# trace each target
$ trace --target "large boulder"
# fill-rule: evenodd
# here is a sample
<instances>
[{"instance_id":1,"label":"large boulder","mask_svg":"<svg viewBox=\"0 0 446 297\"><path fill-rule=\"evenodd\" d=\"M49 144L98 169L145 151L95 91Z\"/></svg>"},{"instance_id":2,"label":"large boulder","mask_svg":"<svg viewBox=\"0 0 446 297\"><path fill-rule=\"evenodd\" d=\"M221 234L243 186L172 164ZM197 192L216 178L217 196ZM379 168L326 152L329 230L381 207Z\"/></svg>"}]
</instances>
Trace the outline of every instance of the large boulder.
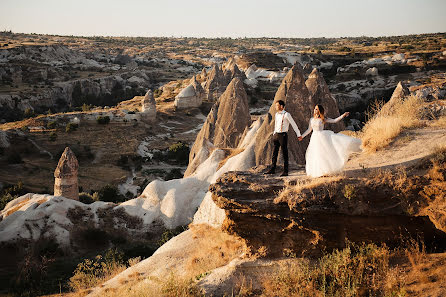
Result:
<instances>
[{"instance_id":1,"label":"large boulder","mask_svg":"<svg viewBox=\"0 0 446 297\"><path fill-rule=\"evenodd\" d=\"M314 68L305 83L312 97L312 100L315 105L319 104L323 106L325 110L325 117L336 118L340 116L338 107L337 103L335 99L331 94L322 74L315 68ZM327 128L329 128L337 132L341 131L345 129L344 123L341 121L335 124L326 124Z\"/></svg>"},{"instance_id":2,"label":"large boulder","mask_svg":"<svg viewBox=\"0 0 446 297\"><path fill-rule=\"evenodd\" d=\"M192 174L203 160L207 159L214 147L223 148L236 148L240 141L245 131L249 126L251 122L248 103L248 98L241 79L237 77L233 79L217 102L213 106L191 149L189 159L189 165L185 173L185 176Z\"/></svg>"},{"instance_id":3,"label":"large boulder","mask_svg":"<svg viewBox=\"0 0 446 297\"><path fill-rule=\"evenodd\" d=\"M308 124L313 112L314 105L309 91L306 86L302 68L298 62L292 67L283 80L275 96L274 101L265 117L262 125L259 130L255 140L256 144L255 153L257 165L271 163L273 148L272 134L273 135L275 121L274 120L276 111L275 104L278 100L282 100L286 103L285 110L289 112L295 121L301 133L302 133L308 128ZM297 140L297 136L290 124L288 139L288 147L290 163L305 164L305 153L308 143L309 137L300 142Z\"/></svg>"}]
</instances>

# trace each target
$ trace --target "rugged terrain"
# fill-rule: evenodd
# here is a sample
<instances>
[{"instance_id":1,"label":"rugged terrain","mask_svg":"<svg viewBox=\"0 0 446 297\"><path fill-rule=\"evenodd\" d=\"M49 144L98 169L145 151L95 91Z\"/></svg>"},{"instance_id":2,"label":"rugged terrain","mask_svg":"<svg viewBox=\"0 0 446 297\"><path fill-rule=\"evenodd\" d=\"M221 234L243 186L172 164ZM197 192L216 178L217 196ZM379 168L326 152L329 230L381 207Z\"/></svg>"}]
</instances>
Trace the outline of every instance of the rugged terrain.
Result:
<instances>
[{"instance_id":1,"label":"rugged terrain","mask_svg":"<svg viewBox=\"0 0 446 297\"><path fill-rule=\"evenodd\" d=\"M446 104L445 47L444 34L429 34L405 37L320 39L234 39L91 38L17 34L2 32L1 73L0 178L1 200L0 247L5 265L0 271L2 284L10 283L12 293L30 290L36 294L56 292L58 281L65 292L74 289L81 295L130 294L153 287L152 295L159 296L174 288L217 295L246 289L244 280L252 283L252 295L266 295L274 280L260 280L260 270L273 275L281 268L301 264L309 269L327 257L336 257L336 249L363 257L384 266L377 278L401 268L411 284L393 283L388 292L417 292L424 289L426 275L441 285L441 271L434 270L444 261L444 156ZM365 152L350 159L343 174L311 180L306 177L303 168L307 140L299 142L290 136L291 174L286 178L262 175L271 154L271 138L275 112L273 100L283 99L302 132L306 127L315 104L324 104L331 118L350 110L350 120L326 128L363 138ZM53 195L54 170L60 155L67 145L79 161L79 201ZM363 243L374 252L363 256L353 245ZM361 284L380 293L387 291L378 283ZM376 99L390 100L385 106L372 103ZM423 257L414 262L410 258L420 252ZM365 274L374 279L372 267ZM428 270L417 276L420 267Z\"/></svg>"}]
</instances>

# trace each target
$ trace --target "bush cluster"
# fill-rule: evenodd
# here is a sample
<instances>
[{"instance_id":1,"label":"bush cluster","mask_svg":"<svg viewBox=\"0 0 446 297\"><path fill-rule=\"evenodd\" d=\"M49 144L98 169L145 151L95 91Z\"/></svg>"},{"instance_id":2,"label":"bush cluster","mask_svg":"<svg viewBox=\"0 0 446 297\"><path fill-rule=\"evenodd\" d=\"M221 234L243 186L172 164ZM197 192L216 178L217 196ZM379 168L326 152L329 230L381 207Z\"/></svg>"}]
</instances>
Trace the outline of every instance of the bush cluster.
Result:
<instances>
[{"instance_id":1,"label":"bush cluster","mask_svg":"<svg viewBox=\"0 0 446 297\"><path fill-rule=\"evenodd\" d=\"M109 123L110 121L110 117L108 116L98 116L96 120L98 124L102 124L104 125Z\"/></svg>"}]
</instances>

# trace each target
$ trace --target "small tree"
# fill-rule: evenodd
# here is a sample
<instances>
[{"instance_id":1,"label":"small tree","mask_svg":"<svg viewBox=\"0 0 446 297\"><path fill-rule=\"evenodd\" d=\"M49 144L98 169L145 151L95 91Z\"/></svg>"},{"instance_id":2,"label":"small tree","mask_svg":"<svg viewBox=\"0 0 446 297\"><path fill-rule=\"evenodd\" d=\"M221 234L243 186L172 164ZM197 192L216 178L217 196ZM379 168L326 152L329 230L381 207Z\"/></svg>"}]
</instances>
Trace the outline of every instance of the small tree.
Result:
<instances>
[{"instance_id":1,"label":"small tree","mask_svg":"<svg viewBox=\"0 0 446 297\"><path fill-rule=\"evenodd\" d=\"M102 124L104 125L109 123L110 121L110 117L108 116L103 116L105 117L100 116L98 118L97 116L97 120L96 118L98 124Z\"/></svg>"},{"instance_id":2,"label":"small tree","mask_svg":"<svg viewBox=\"0 0 446 297\"><path fill-rule=\"evenodd\" d=\"M27 108L24 112L24 117L27 118L33 117L35 115L33 110L31 108Z\"/></svg>"},{"instance_id":3,"label":"small tree","mask_svg":"<svg viewBox=\"0 0 446 297\"><path fill-rule=\"evenodd\" d=\"M123 200L116 186L108 184L103 187L98 191L99 199L100 201L111 202L117 203L122 201Z\"/></svg>"},{"instance_id":4,"label":"small tree","mask_svg":"<svg viewBox=\"0 0 446 297\"><path fill-rule=\"evenodd\" d=\"M49 136L49 140L51 141L55 141L57 138L57 134L55 132L51 132Z\"/></svg>"},{"instance_id":5,"label":"small tree","mask_svg":"<svg viewBox=\"0 0 446 297\"><path fill-rule=\"evenodd\" d=\"M72 123L68 123L66 126L65 132L66 131L68 133L75 131L78 127L78 124Z\"/></svg>"}]
</instances>

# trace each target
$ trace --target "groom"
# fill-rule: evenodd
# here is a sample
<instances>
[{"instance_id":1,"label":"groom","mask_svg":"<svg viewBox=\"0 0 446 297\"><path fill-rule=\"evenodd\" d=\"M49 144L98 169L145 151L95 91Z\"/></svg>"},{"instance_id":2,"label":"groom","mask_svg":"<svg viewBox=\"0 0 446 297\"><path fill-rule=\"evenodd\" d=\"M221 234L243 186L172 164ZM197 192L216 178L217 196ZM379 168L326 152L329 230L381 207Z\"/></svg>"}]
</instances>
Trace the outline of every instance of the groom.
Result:
<instances>
[{"instance_id":1,"label":"groom","mask_svg":"<svg viewBox=\"0 0 446 297\"><path fill-rule=\"evenodd\" d=\"M287 148L289 123L293 128L299 138L301 136L300 132L297 126L290 113L289 113L284 110L285 104L283 100L278 100L275 104L275 109L279 111L275 115L275 126L273 136L274 149L272 159L272 166L270 170L265 173L270 174L275 173L276 166L279 149L279 147L282 147L282 151L284 162L284 170L280 176L288 176L288 148Z\"/></svg>"}]
</instances>

